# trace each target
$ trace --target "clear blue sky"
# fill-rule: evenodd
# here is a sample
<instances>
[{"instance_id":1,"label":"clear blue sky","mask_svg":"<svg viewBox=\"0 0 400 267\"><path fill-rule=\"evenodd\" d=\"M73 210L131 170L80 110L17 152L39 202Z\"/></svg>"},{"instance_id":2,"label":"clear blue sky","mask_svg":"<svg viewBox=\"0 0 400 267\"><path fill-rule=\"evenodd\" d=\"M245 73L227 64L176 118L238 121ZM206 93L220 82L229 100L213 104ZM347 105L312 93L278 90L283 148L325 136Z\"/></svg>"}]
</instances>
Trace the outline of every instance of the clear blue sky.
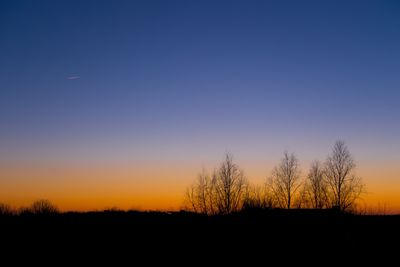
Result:
<instances>
[{"instance_id":1,"label":"clear blue sky","mask_svg":"<svg viewBox=\"0 0 400 267\"><path fill-rule=\"evenodd\" d=\"M399 147L400 119L400 5L397 1L0 1L0 114L2 158L34 156L45 147L62 152L64 148L78 151L84 145L103 146L102 153L111 149L116 157L157 157L164 146L165 157L183 150L217 152L217 159L227 149L240 154L240 143L246 142L256 150L259 143L282 150L302 147L294 144L332 144L336 138L342 138L356 146L357 139L387 148L390 155ZM99 156L92 147L93 153L84 156Z\"/></svg>"}]
</instances>

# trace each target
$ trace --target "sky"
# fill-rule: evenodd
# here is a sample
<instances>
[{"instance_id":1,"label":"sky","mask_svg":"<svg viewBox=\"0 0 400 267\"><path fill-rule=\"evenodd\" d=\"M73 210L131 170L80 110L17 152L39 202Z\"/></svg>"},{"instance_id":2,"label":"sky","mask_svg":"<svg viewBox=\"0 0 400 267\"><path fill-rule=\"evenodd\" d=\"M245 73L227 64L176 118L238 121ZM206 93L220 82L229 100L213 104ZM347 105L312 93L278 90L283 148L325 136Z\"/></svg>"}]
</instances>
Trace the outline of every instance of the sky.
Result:
<instances>
[{"instance_id":1,"label":"sky","mask_svg":"<svg viewBox=\"0 0 400 267\"><path fill-rule=\"evenodd\" d=\"M357 173L363 178L368 190L361 201L370 207L385 206L391 212L400 212L400 15L400 4L396 1L186 1L5 1L0 2L0 200L16 206L27 205L37 198L48 198L64 210L90 210L116 206L126 209L180 209L186 188L203 168L211 169L217 166L227 152L232 153L250 181L263 184L286 150L297 155L305 176L312 161L316 159L324 161L336 140L341 139L346 142L357 163Z\"/></svg>"}]
</instances>

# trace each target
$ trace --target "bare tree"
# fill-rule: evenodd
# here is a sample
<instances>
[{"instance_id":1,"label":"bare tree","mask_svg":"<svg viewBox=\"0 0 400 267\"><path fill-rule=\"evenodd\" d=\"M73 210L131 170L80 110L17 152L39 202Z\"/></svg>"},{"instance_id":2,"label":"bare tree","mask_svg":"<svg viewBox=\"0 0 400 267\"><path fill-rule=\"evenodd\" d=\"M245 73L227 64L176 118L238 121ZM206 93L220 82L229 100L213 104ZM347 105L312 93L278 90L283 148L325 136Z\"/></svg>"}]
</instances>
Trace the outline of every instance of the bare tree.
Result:
<instances>
[{"instance_id":1,"label":"bare tree","mask_svg":"<svg viewBox=\"0 0 400 267\"><path fill-rule=\"evenodd\" d=\"M297 192L301 185L300 176L300 172L298 160L293 153L291 154L285 152L280 164L273 169L272 174L268 182L268 185L274 195L279 207L284 208L290 209L292 206L294 201L296 200Z\"/></svg>"},{"instance_id":2,"label":"bare tree","mask_svg":"<svg viewBox=\"0 0 400 267\"><path fill-rule=\"evenodd\" d=\"M210 215L215 213L215 206L214 208L215 200L215 192L214 179L208 173L204 168L199 174L195 183L188 188L186 194L186 200L193 211L205 214Z\"/></svg>"},{"instance_id":3,"label":"bare tree","mask_svg":"<svg viewBox=\"0 0 400 267\"><path fill-rule=\"evenodd\" d=\"M299 209L303 208L307 208L311 207L308 195L308 185L307 181L306 181L299 186L298 192L294 201L292 205L292 207Z\"/></svg>"},{"instance_id":4,"label":"bare tree","mask_svg":"<svg viewBox=\"0 0 400 267\"><path fill-rule=\"evenodd\" d=\"M322 209L328 206L328 185L325 176L323 165L318 161L314 161L311 166L307 177L306 186L306 194L310 204L312 208L317 209Z\"/></svg>"},{"instance_id":5,"label":"bare tree","mask_svg":"<svg viewBox=\"0 0 400 267\"><path fill-rule=\"evenodd\" d=\"M360 177L356 176L354 172L356 167L356 165L344 141L337 141L334 146L332 153L328 157L325 166L326 179L330 189L330 198L332 206L336 207L341 211L345 211L350 209L354 206L355 202L360 196L363 191L364 186Z\"/></svg>"},{"instance_id":6,"label":"bare tree","mask_svg":"<svg viewBox=\"0 0 400 267\"><path fill-rule=\"evenodd\" d=\"M205 169L199 174L195 183L187 189L186 196L186 200L191 210L208 215L219 214L229 214L233 212L238 211L242 208L247 192L247 182L242 171L233 161L233 156L227 153L225 159L221 164L219 168L210 176Z\"/></svg>"},{"instance_id":7,"label":"bare tree","mask_svg":"<svg viewBox=\"0 0 400 267\"><path fill-rule=\"evenodd\" d=\"M245 177L243 172L233 161L233 156L227 153L225 156L225 159L221 164L214 177L214 182L216 194L216 206L220 214L229 214L233 212L238 211L242 208L246 193L247 186L248 184Z\"/></svg>"}]
</instances>

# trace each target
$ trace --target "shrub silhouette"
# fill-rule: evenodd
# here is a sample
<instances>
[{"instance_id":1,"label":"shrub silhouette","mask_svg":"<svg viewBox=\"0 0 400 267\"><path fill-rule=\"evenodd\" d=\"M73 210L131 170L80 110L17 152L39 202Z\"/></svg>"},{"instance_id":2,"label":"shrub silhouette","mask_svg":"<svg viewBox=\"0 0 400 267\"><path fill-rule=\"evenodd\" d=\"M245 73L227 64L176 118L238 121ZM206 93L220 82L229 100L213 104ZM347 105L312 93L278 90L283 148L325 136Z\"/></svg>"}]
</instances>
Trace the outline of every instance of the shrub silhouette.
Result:
<instances>
[{"instance_id":1,"label":"shrub silhouette","mask_svg":"<svg viewBox=\"0 0 400 267\"><path fill-rule=\"evenodd\" d=\"M13 210L12 209L9 205L4 203L0 203L0 216L9 216L14 214Z\"/></svg>"},{"instance_id":2,"label":"shrub silhouette","mask_svg":"<svg viewBox=\"0 0 400 267\"><path fill-rule=\"evenodd\" d=\"M59 213L59 211L57 207L48 200L44 199L40 199L32 203L30 207L28 208L28 212L29 212L36 215L50 215Z\"/></svg>"}]
</instances>

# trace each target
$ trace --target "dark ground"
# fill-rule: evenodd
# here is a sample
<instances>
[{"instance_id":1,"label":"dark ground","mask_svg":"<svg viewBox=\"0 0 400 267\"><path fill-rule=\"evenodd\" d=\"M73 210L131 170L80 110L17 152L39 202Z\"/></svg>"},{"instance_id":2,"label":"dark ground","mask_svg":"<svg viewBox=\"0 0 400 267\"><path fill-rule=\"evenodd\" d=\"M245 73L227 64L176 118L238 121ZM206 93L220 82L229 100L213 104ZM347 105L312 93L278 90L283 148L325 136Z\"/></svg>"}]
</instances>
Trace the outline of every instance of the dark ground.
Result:
<instances>
[{"instance_id":1,"label":"dark ground","mask_svg":"<svg viewBox=\"0 0 400 267\"><path fill-rule=\"evenodd\" d=\"M263 265L273 262L285 265L290 262L305 263L322 266L338 263L347 265L349 259L357 263L381 260L397 259L400 255L400 216L366 216L338 214L330 211L294 210L275 210L273 211L244 213L227 216L208 217L184 212L171 213L143 212L113 212L67 213L47 216L29 215L22 216L0 217L1 250L2 258L12 256L14 263L25 260L42 262L55 260L59 263L77 263L83 260L88 261L92 265L96 262L103 263L111 261L112 265L120 265L117 261L129 262L123 265L146 266L152 263L184 263L190 266L202 263L213 265L246 262L246 266Z\"/></svg>"}]
</instances>

